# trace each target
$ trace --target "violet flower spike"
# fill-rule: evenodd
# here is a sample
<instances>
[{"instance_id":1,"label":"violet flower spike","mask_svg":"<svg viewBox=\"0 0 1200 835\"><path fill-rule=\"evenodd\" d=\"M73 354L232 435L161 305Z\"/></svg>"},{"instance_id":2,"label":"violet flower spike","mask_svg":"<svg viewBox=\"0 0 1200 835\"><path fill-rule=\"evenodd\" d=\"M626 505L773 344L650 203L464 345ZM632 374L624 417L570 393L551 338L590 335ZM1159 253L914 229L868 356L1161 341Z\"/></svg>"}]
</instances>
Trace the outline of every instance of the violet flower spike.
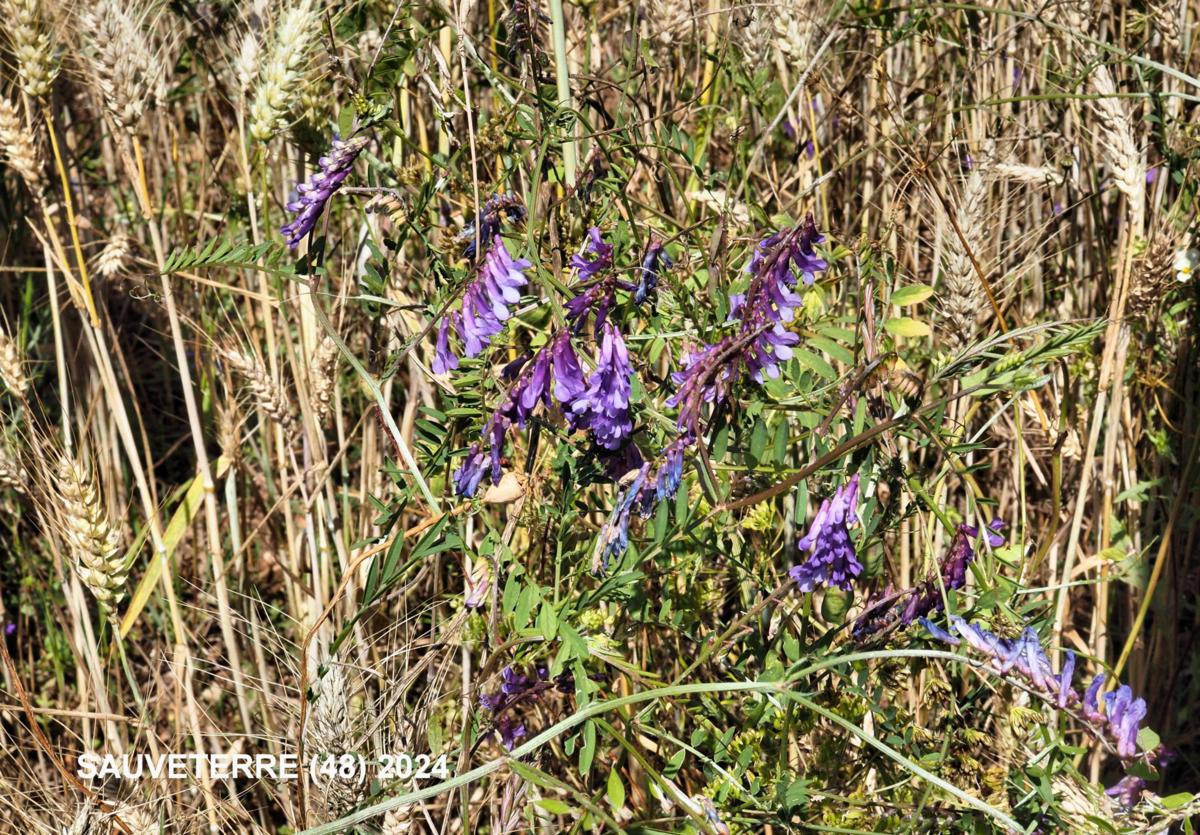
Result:
<instances>
[{"instance_id":1,"label":"violet flower spike","mask_svg":"<svg viewBox=\"0 0 1200 835\"><path fill-rule=\"evenodd\" d=\"M447 313L440 323L436 342L434 359L431 364L432 371L436 374L443 374L458 368L460 362L450 348L449 341L450 328L455 321L460 321L458 313Z\"/></svg>"},{"instance_id":2,"label":"violet flower spike","mask_svg":"<svg viewBox=\"0 0 1200 835\"><path fill-rule=\"evenodd\" d=\"M850 540L848 528L857 522L856 506L859 477L856 473L848 483L839 488L832 499L827 499L823 502L806 535L798 543L799 550L811 552L806 562L791 569L789 574L803 592L810 592L818 586L835 586L843 590L851 589L853 579L862 572L862 564L858 561L853 544Z\"/></svg>"},{"instance_id":3,"label":"violet flower spike","mask_svg":"<svg viewBox=\"0 0 1200 835\"><path fill-rule=\"evenodd\" d=\"M484 259L477 276L464 293L461 321L457 326L464 343L464 352L467 357L476 357L490 344L491 338L503 331L504 323L511 315L509 308L520 300L521 289L529 283L523 272L533 266L529 260L513 258L500 237L496 236Z\"/></svg>"},{"instance_id":4,"label":"violet flower spike","mask_svg":"<svg viewBox=\"0 0 1200 835\"><path fill-rule=\"evenodd\" d=\"M320 170L307 181L297 185L285 209L296 216L279 230L287 237L287 245L293 249L313 230L327 203L349 174L357 157L369 142L368 136L362 136L345 141L335 138L328 154L319 159L318 164Z\"/></svg>"},{"instance_id":5,"label":"violet flower spike","mask_svg":"<svg viewBox=\"0 0 1200 835\"><path fill-rule=\"evenodd\" d=\"M1132 808L1140 802L1142 795L1147 787L1147 781L1135 775L1126 775L1116 784L1105 791L1105 795L1112 798L1123 808L1127 810Z\"/></svg>"},{"instance_id":6,"label":"violet flower spike","mask_svg":"<svg viewBox=\"0 0 1200 835\"><path fill-rule=\"evenodd\" d=\"M456 495L465 498L470 498L474 496L482 479L484 459L480 443L476 442L470 448L467 455L453 475Z\"/></svg>"},{"instance_id":7,"label":"violet flower spike","mask_svg":"<svg viewBox=\"0 0 1200 835\"><path fill-rule=\"evenodd\" d=\"M633 430L629 410L632 371L624 342L618 330L610 323L605 323L600 352L595 370L587 381L587 390L571 406L571 411L578 416L581 424L590 428L598 444L614 451Z\"/></svg>"},{"instance_id":8,"label":"violet flower spike","mask_svg":"<svg viewBox=\"0 0 1200 835\"><path fill-rule=\"evenodd\" d=\"M936 639L952 646L957 646L961 644L960 639L956 638L927 618L921 617L917 621Z\"/></svg>"},{"instance_id":9,"label":"violet flower spike","mask_svg":"<svg viewBox=\"0 0 1200 835\"><path fill-rule=\"evenodd\" d=\"M1095 677L1085 693L1082 704L1082 714L1089 722L1098 723L1104 721L1104 714L1099 710L1098 695L1106 679L1105 673L1100 673Z\"/></svg>"},{"instance_id":10,"label":"violet flower spike","mask_svg":"<svg viewBox=\"0 0 1200 835\"><path fill-rule=\"evenodd\" d=\"M569 332L563 330L556 338L550 349L554 381L553 395L558 402L564 404L572 403L581 397L587 389L580 364L572 344Z\"/></svg>"}]
</instances>

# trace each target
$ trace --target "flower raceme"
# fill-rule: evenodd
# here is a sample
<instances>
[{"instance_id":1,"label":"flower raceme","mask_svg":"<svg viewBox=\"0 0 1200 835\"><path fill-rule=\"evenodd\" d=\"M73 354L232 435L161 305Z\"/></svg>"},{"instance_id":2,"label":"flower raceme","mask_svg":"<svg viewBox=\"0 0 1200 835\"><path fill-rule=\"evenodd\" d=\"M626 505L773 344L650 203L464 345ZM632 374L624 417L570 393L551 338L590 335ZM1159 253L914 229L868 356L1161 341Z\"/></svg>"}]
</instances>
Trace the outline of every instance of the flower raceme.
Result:
<instances>
[{"instance_id":1,"label":"flower raceme","mask_svg":"<svg viewBox=\"0 0 1200 835\"><path fill-rule=\"evenodd\" d=\"M975 544L981 534L978 527L964 523L958 525L950 546L936 573L931 573L925 580L911 588L896 592L888 590L877 600L869 601L865 610L853 627L854 636L859 638L897 627L906 627L913 622L943 608L944 602L942 590L950 591L962 588L966 583L968 566L975 560ZM983 529L985 537L991 548L998 548L1006 542L1002 532L1006 526L1002 519L996 518Z\"/></svg>"},{"instance_id":2,"label":"flower raceme","mask_svg":"<svg viewBox=\"0 0 1200 835\"><path fill-rule=\"evenodd\" d=\"M288 246L294 249L314 228L327 203L350 173L354 162L368 142L368 138L364 136L348 140L334 139L329 153L319 159L318 164L320 171L309 180L297 186L286 206L286 210L296 216L280 230L287 237Z\"/></svg>"},{"instance_id":3,"label":"flower raceme","mask_svg":"<svg viewBox=\"0 0 1200 835\"><path fill-rule=\"evenodd\" d=\"M462 342L464 355L469 358L478 356L490 345L491 339L502 331L505 323L511 316L510 308L519 301L522 289L529 283L524 272L532 266L530 261L512 257L499 234L493 237L474 278L465 291L460 312L448 312L440 322L432 368L435 373L445 373L458 367L459 360L450 347L450 333L452 327Z\"/></svg>"},{"instance_id":4,"label":"flower raceme","mask_svg":"<svg viewBox=\"0 0 1200 835\"><path fill-rule=\"evenodd\" d=\"M455 493L466 498L475 495L489 461L492 484L500 480L504 442L513 423L523 429L539 406L549 410L557 400L571 429L589 429L598 446L613 452L623 447L632 431L630 400L633 372L624 341L617 327L607 320L616 286L603 276L586 292L576 296L568 306L568 318L574 327L558 330L531 358L528 354L505 367L500 377L514 381L484 426L483 439L474 443L454 474ZM516 285L510 269L507 279L497 279L489 266L495 260L497 274L508 268L504 259L512 260L498 235L485 257L480 276L467 292L461 317L447 316L439 333L434 370L440 372L457 367L458 362L448 346L451 322L462 337L472 315L475 322L483 321L477 299L481 294L497 303L493 313L509 314L502 304L516 294L516 286L509 286L505 296L504 280ZM586 379L573 340L589 317L595 320L599 349L593 372ZM589 232L592 260L577 255L579 271L595 279L611 261L612 247L604 242L597 228ZM468 356L483 347L464 335ZM487 328L498 333L502 325L498 316ZM483 452L485 442L490 455L485 459Z\"/></svg>"},{"instance_id":5,"label":"flower raceme","mask_svg":"<svg viewBox=\"0 0 1200 835\"><path fill-rule=\"evenodd\" d=\"M923 617L920 622L935 638L955 646L964 641L974 650L990 659L990 668L1003 675L1015 671L1031 688L1053 702L1060 709L1078 708L1093 735L1112 742L1120 758L1127 761L1137 756L1137 736L1148 709L1143 698L1134 698L1131 688L1125 685L1103 696L1104 711L1100 710L1099 694L1106 678L1103 673L1096 676L1082 697L1071 687L1077 658L1068 650L1061 671L1056 672L1041 646L1037 631L1028 626L1018 639L1012 640L1000 637L980 626L967 623L962 617L950 616L950 624L962 641Z\"/></svg>"},{"instance_id":6,"label":"flower raceme","mask_svg":"<svg viewBox=\"0 0 1200 835\"><path fill-rule=\"evenodd\" d=\"M838 488L833 498L824 500L807 533L798 543L799 551L809 551L809 557L803 564L793 567L789 573L802 592L810 592L819 586L830 586L845 590L850 590L854 578L860 574L863 568L857 557L854 546L849 537L849 527L857 522L857 497L860 477L856 473L846 484Z\"/></svg>"},{"instance_id":7,"label":"flower raceme","mask_svg":"<svg viewBox=\"0 0 1200 835\"><path fill-rule=\"evenodd\" d=\"M703 433L702 406L723 401L734 384L745 377L759 383L779 375L781 363L792 357L792 348L800 338L783 326L792 320L803 299L793 291L797 284L811 285L828 264L816 254L815 246L824 241L811 216L798 226L775 233L758 244L746 269L752 276L746 292L732 296L729 319L737 327L717 342L699 346L684 357L682 369L671 375L677 388L666 404L679 409L675 424L679 434L666 446L657 462L645 462L623 490L601 533L594 565L601 567L626 549L632 509L647 519L658 502L673 497L681 481L684 454ZM642 282L634 292L644 297L657 282L657 269L671 264L652 242L642 263Z\"/></svg>"}]
</instances>

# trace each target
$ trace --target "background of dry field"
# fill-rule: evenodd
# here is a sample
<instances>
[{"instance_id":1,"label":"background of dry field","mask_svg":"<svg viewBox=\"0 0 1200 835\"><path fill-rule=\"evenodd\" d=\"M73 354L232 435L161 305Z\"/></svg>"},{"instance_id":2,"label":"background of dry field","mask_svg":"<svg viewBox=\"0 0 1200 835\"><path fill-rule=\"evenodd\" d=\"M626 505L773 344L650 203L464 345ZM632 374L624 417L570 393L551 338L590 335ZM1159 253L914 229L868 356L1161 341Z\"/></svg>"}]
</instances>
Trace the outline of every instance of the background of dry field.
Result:
<instances>
[{"instance_id":1,"label":"background of dry field","mask_svg":"<svg viewBox=\"0 0 1200 835\"><path fill-rule=\"evenodd\" d=\"M916 764L1029 831L1181 831L1200 785L1198 601L1196 284L1173 262L1194 243L1200 85L1196 3L843 4L496 0L450 4L0 0L0 625L0 832L328 832L705 831L1006 831L1005 823L912 771ZM773 386L740 388L724 426L687 465L680 501L631 528L636 547L605 579L590 572L596 538L617 496L584 438L551 417L512 440L504 481L467 503L453 497L452 474L498 396L498 367L537 339L571 293L570 257L599 224L631 276L653 232L675 258L650 309L623 303L619 313L637 369L638 443L652 456L674 419L665 402L687 341L719 325L754 242L811 212L833 265L806 302L808 353ZM949 546L948 523L997 516L1009 522L1009 546L981 555L958 602L1010 636L1033 623L1055 659L1070 648L1089 672L1107 670L1148 700L1148 723L1175 756L1132 813L1100 794L1122 770L1070 722L1026 692L935 657L897 657L894 648L929 646L917 629L858 643L840 625L860 612L868 590L912 587ZM329 822L412 791L411 784L138 780L81 783L73 777L79 753L291 752L447 754L452 776L492 763L481 777L345 825ZM433 331L469 276L462 229L494 192L517 194L528 216L507 230L513 250L536 264L520 314L484 360L435 376ZM874 508L859 545L869 569L853 596L789 591L796 539L852 463ZM504 666L574 669L581 693L544 695L522 714L531 735L566 722L523 761L506 760L478 697L495 689ZM371 139L310 236L293 253L278 232L291 188L311 175L337 130ZM721 683L779 680L783 668L858 651L865 656L796 683L819 710ZM768 489L898 410L915 415L780 492ZM657 699L567 722L586 703L658 689ZM986 363L991 389L957 397ZM480 610L463 605L474 582L488 589ZM885 756L864 737L886 741L905 761ZM898 289L932 286L899 306Z\"/></svg>"}]
</instances>

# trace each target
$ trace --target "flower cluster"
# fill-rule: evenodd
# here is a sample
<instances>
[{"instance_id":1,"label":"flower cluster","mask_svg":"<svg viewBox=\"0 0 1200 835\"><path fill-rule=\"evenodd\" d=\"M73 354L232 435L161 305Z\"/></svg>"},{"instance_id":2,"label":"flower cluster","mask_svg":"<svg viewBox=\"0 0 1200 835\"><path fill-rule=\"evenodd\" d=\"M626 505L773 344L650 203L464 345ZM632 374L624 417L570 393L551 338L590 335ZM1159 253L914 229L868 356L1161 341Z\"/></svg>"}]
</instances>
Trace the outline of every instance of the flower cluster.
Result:
<instances>
[{"instance_id":1,"label":"flower cluster","mask_svg":"<svg viewBox=\"0 0 1200 835\"><path fill-rule=\"evenodd\" d=\"M1103 696L1104 710L1100 711L1099 694L1107 677L1102 673L1095 677L1082 698L1072 687L1076 659L1074 653L1067 651L1061 671L1057 672L1043 650L1036 630L1028 626L1017 640L1001 638L981 626L970 624L960 617L950 616L952 629L975 651L990 658L990 667L1001 674L1015 671L1032 690L1043 695L1062 709L1080 707L1080 713L1094 735L1113 743L1121 760L1130 760L1137 756L1137 737L1147 710L1145 700L1134 697L1131 689L1126 684ZM957 646L961 641L923 617L920 622L936 639Z\"/></svg>"},{"instance_id":2,"label":"flower cluster","mask_svg":"<svg viewBox=\"0 0 1200 835\"><path fill-rule=\"evenodd\" d=\"M280 229L286 237L289 247L296 248L304 237L313 230L326 204L350 173L354 162L368 142L368 138L364 136L344 141L335 138L328 154L318 160L320 171L309 180L298 185L286 205L286 210L296 216Z\"/></svg>"},{"instance_id":3,"label":"flower cluster","mask_svg":"<svg viewBox=\"0 0 1200 835\"><path fill-rule=\"evenodd\" d=\"M962 588L966 584L967 569L975 557L975 544L980 534L978 527L963 523L958 526L949 550L943 559L936 574L932 574L914 587L897 592L888 590L878 599L868 603L866 609L856 622L852 631L857 639L897 627L906 627L916 620L942 609L944 604L942 589L948 591ZM1002 532L1006 526L1002 519L996 518L985 527L984 533L990 546L995 549L1006 542Z\"/></svg>"},{"instance_id":4,"label":"flower cluster","mask_svg":"<svg viewBox=\"0 0 1200 835\"><path fill-rule=\"evenodd\" d=\"M838 488L833 498L824 500L806 535L798 543L799 551L809 551L809 557L803 564L793 567L789 573L802 592L810 592L819 586L833 586L848 591L851 587L853 578L859 575L863 568L857 557L854 546L850 540L848 528L857 522L857 497L860 477L856 473L848 483Z\"/></svg>"},{"instance_id":5,"label":"flower cluster","mask_svg":"<svg viewBox=\"0 0 1200 835\"><path fill-rule=\"evenodd\" d=\"M440 324L432 368L435 373L444 373L458 367L459 360L450 348L450 331L453 326L463 344L463 353L468 358L478 356L504 328L504 324L511 316L510 307L519 301L522 289L529 283L523 272L533 266L529 260L512 258L501 237L497 233L493 238L474 279L465 291L460 312L451 312L444 316Z\"/></svg>"},{"instance_id":6,"label":"flower cluster","mask_svg":"<svg viewBox=\"0 0 1200 835\"><path fill-rule=\"evenodd\" d=\"M514 424L523 429L539 405L549 410L556 400L572 429L589 429L598 446L614 452L626 446L633 427L630 412L632 369L625 344L619 330L606 319L617 286L606 277L568 303L568 317L573 327L557 331L532 357L525 356L507 365L500 376L512 382L501 402L485 423L482 440L473 444L454 475L455 493L466 498L474 495L489 464L491 483L499 483L503 449L508 430ZM573 262L582 274L595 277L611 263L612 247L604 242L597 228L589 232L592 260L577 254ZM599 350L592 373L586 378L572 339L590 317L595 319ZM439 336L439 358L433 370L456 367L458 361L442 357L442 345L449 341ZM504 247L499 237L485 258L485 264ZM596 287L607 288L601 293L591 293ZM464 321L471 292L464 304ZM490 454L484 456L484 441Z\"/></svg>"},{"instance_id":7,"label":"flower cluster","mask_svg":"<svg viewBox=\"0 0 1200 835\"><path fill-rule=\"evenodd\" d=\"M680 483L685 452L702 435L701 416L703 404L720 402L743 375L759 383L779 375L779 365L792 357L792 348L800 338L784 328L804 301L795 291L797 284L812 285L817 273L827 269L827 262L818 256L814 247L824 241L811 216L798 226L775 233L758 244L745 271L752 275L746 293L732 295L729 319L737 327L717 342L698 347L683 358L683 368L671 376L678 389L666 402L679 410L675 423L679 434L664 450L658 462L643 464L621 494L601 533L594 565L606 566L609 559L623 553L628 544L628 527L633 509L647 519L658 501L673 497ZM671 265L652 241L642 265L642 281L634 293L644 298L656 284L659 264ZM837 571L848 569L839 562Z\"/></svg>"},{"instance_id":8,"label":"flower cluster","mask_svg":"<svg viewBox=\"0 0 1200 835\"><path fill-rule=\"evenodd\" d=\"M547 692L552 691L568 694L576 692L573 676L567 671L552 679L546 666L538 666L532 674L526 674L513 667L505 667L501 673L501 683L499 689L492 694L482 693L479 698L480 705L493 715L493 728L499 735L505 748L511 750L528 734L523 720L513 714L512 709L520 704L538 700Z\"/></svg>"}]
</instances>

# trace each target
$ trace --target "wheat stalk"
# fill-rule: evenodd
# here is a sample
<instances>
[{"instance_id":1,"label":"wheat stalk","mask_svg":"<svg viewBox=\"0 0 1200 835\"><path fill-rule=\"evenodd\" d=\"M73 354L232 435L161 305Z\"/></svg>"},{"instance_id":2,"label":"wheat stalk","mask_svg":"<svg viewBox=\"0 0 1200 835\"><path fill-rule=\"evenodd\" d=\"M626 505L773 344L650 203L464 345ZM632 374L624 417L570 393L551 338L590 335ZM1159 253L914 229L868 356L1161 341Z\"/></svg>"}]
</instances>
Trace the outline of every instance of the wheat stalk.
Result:
<instances>
[{"instance_id":1,"label":"wheat stalk","mask_svg":"<svg viewBox=\"0 0 1200 835\"><path fill-rule=\"evenodd\" d=\"M79 24L88 48L84 53L104 106L117 125L131 131L135 129L148 106L153 106L161 99L165 82L165 64L154 48L145 27L149 16L148 10L135 4L125 7L114 0L102 0L97 5L82 13Z\"/></svg>"},{"instance_id":2,"label":"wheat stalk","mask_svg":"<svg viewBox=\"0 0 1200 835\"><path fill-rule=\"evenodd\" d=\"M4 330L0 329L0 379L11 392L19 397L24 397L29 387L29 380L24 371L24 366L16 343Z\"/></svg>"},{"instance_id":3,"label":"wheat stalk","mask_svg":"<svg viewBox=\"0 0 1200 835\"><path fill-rule=\"evenodd\" d=\"M292 99L304 78L307 60L317 35L319 15L311 0L304 0L284 12L276 29L272 48L263 65L256 94L250 108L250 135L256 140L265 141L287 126L285 115L291 107Z\"/></svg>"},{"instance_id":4,"label":"wheat stalk","mask_svg":"<svg viewBox=\"0 0 1200 835\"><path fill-rule=\"evenodd\" d=\"M40 164L31 132L27 129L15 106L6 99L0 97L0 149L7 159L9 166L13 168L34 194L40 193L42 181Z\"/></svg>"},{"instance_id":5,"label":"wheat stalk","mask_svg":"<svg viewBox=\"0 0 1200 835\"><path fill-rule=\"evenodd\" d=\"M47 94L59 72L60 67L50 34L44 27L44 16L38 0L0 0L0 11L8 25L7 36L16 62L21 89L28 95L36 98Z\"/></svg>"},{"instance_id":6,"label":"wheat stalk","mask_svg":"<svg viewBox=\"0 0 1200 835\"><path fill-rule=\"evenodd\" d=\"M242 379L253 396L256 403L265 413L286 427L292 423L293 415L287 396L271 377L264 365L255 355L231 348L222 350L222 356Z\"/></svg>"},{"instance_id":7,"label":"wheat stalk","mask_svg":"<svg viewBox=\"0 0 1200 835\"><path fill-rule=\"evenodd\" d=\"M99 601L111 605L123 596L127 572L121 552L120 534L111 524L93 478L74 460L65 454L60 457L52 476L57 504L58 520L76 570L84 583Z\"/></svg>"},{"instance_id":8,"label":"wheat stalk","mask_svg":"<svg viewBox=\"0 0 1200 835\"><path fill-rule=\"evenodd\" d=\"M1097 118L1097 127L1094 137L1100 156L1112 172L1115 183L1133 205L1140 205L1145 188L1145 171L1127 112L1117 94L1115 83L1111 73L1106 65L1098 64L1091 76L1092 87L1100 97L1092 101L1092 109Z\"/></svg>"},{"instance_id":9,"label":"wheat stalk","mask_svg":"<svg viewBox=\"0 0 1200 835\"><path fill-rule=\"evenodd\" d=\"M988 160L980 160L973 166L964 183L954 219L962 238L952 227L949 217L939 201L934 203L947 231L944 254L944 291L941 295L942 307L946 320L945 332L957 347L969 344L978 333L980 318L987 305L986 295L979 279L973 259L980 259L984 242L982 229L988 186L985 172L989 166Z\"/></svg>"}]
</instances>

